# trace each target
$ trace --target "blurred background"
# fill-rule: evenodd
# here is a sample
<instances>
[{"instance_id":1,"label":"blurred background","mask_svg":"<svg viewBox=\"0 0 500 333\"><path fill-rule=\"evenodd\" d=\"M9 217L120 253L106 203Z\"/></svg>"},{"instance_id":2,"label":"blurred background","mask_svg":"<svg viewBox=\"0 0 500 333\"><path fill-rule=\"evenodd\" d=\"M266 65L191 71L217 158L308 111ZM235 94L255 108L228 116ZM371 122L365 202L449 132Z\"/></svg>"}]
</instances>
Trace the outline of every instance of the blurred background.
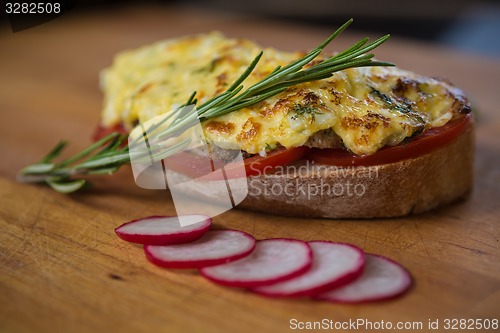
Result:
<instances>
[{"instance_id":1,"label":"blurred background","mask_svg":"<svg viewBox=\"0 0 500 333\"><path fill-rule=\"evenodd\" d=\"M411 1L403 0L356 0L352 1L340 0L307 0L303 1L273 0L234 1L228 0L190 0L191 3L202 6L222 8L228 10L247 12L282 20L296 20L315 25L338 25L350 17L356 18L356 25L351 28L367 31L377 32L382 34L389 32L395 36L406 37L437 42L462 49L495 56L500 56L500 0L415 0Z\"/></svg>"},{"instance_id":2,"label":"blurred background","mask_svg":"<svg viewBox=\"0 0 500 333\"><path fill-rule=\"evenodd\" d=\"M302 1L280 0L256 0L246 1L224 0L155 0L144 1L122 0L70 0L74 13L83 14L89 11L107 10L111 12L118 7L134 5L184 5L212 11L216 10L265 18L275 20L299 22L316 26L337 26L350 17L356 18L356 23L349 30L370 31L376 33L390 33L394 36L434 42L466 51L500 58L500 0L416 0L412 1L396 0L357 0L353 1L337 0L308 0Z\"/></svg>"}]
</instances>

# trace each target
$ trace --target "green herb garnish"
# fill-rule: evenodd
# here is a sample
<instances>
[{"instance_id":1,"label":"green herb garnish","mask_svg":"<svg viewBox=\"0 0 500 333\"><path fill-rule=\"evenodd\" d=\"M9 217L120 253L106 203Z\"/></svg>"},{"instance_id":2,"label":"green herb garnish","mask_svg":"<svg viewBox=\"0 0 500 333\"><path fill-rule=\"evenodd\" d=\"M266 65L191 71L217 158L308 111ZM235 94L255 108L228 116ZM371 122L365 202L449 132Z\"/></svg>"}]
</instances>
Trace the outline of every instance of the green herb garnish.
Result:
<instances>
[{"instance_id":1,"label":"green herb garnish","mask_svg":"<svg viewBox=\"0 0 500 333\"><path fill-rule=\"evenodd\" d=\"M383 101L388 107L394 110L404 113L408 113L413 111L410 105L399 103L389 96L372 87L371 86L372 91L370 92L373 94Z\"/></svg>"},{"instance_id":2,"label":"green herb garnish","mask_svg":"<svg viewBox=\"0 0 500 333\"><path fill-rule=\"evenodd\" d=\"M166 139L171 138L191 127L197 119L201 121L219 116L256 104L297 84L329 78L334 73L345 69L366 66L393 66L393 64L373 60L374 55L367 53L379 46L388 39L389 35L384 36L371 43L365 38L357 42L347 49L308 68L303 68L317 57L327 45L352 23L352 19L345 23L316 48L303 57L283 67L278 66L266 77L257 83L245 89L242 83L253 72L264 52L259 53L242 74L226 91L214 97L202 104L196 106L196 112L186 112L186 108L180 108L167 115L164 119L170 121L168 128L158 133L156 137L160 139ZM77 177L93 174L111 174L115 172L122 166L130 162L130 154L133 150L123 144L127 137L117 133L112 133L70 158L59 162L53 162L59 155L67 143L62 141L42 160L21 170L18 179L24 182L44 182L50 185L54 190L66 193L73 192L85 186L87 181ZM160 160L182 150L189 142L183 141L175 145L167 148L159 144L155 144L150 147L150 151L135 153L137 158ZM183 106L197 104L195 91ZM308 106L299 107L299 112L315 114ZM207 69L212 71L216 64L212 61ZM158 129L161 124L156 124L146 131Z\"/></svg>"},{"instance_id":3,"label":"green herb garnish","mask_svg":"<svg viewBox=\"0 0 500 333\"><path fill-rule=\"evenodd\" d=\"M315 121L315 115L317 114L321 114L321 112L319 112L317 108L311 105L303 105L299 103L295 103L292 109L292 110L295 114L290 119L295 120L302 116L307 115L311 117L312 121Z\"/></svg>"}]
</instances>

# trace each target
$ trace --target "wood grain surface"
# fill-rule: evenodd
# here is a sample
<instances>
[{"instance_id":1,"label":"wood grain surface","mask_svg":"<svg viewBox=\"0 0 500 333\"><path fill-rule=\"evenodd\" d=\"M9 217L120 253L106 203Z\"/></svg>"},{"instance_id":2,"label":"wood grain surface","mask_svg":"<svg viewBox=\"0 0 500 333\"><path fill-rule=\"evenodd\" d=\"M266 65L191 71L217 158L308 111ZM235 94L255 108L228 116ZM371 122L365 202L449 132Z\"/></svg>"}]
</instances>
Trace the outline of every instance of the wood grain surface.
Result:
<instances>
[{"instance_id":1,"label":"wood grain surface","mask_svg":"<svg viewBox=\"0 0 500 333\"><path fill-rule=\"evenodd\" d=\"M110 64L116 52L165 38L219 29L230 36L251 38L265 45L288 50L312 48L332 30L262 20L225 13L212 13L185 7L140 7L98 13L69 14L37 28L13 34L4 25L0 33L0 326L1 332L289 332L292 318L302 321L365 319L373 321L421 321L426 326L429 320L449 318L500 318L500 166L499 60L465 54L431 45L393 39L377 51L378 58L395 62L401 67L432 76L446 77L467 92L478 111L475 189L469 199L422 215L393 219L365 220L327 220L290 218L233 210L215 218L215 227L234 228L250 232L257 238L290 237L306 240L328 240L354 243L367 251L385 255L403 263L414 276L415 284L410 293L401 299L375 304L351 306L303 300L283 300L263 298L247 292L220 287L206 281L193 271L172 271L158 268L146 262L141 248L119 240L112 229L128 220L154 214L173 214L173 206L168 192L143 190L136 187L127 167L112 177L94 178L94 190L70 195L57 194L46 187L16 183L15 174L20 168L37 160L62 137L72 141L68 154L86 146L99 117L103 97L98 88L98 72ZM360 36L346 33L331 48L343 48Z\"/></svg>"}]
</instances>

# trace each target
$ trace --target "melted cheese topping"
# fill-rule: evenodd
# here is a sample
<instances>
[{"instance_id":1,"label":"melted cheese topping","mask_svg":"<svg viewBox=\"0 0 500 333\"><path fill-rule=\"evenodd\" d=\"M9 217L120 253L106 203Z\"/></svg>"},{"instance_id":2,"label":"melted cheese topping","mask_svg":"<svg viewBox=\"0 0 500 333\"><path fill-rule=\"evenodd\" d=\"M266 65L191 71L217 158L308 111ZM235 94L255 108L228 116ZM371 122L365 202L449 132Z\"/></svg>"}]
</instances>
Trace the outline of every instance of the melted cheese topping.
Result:
<instances>
[{"instance_id":1,"label":"melted cheese topping","mask_svg":"<svg viewBox=\"0 0 500 333\"><path fill-rule=\"evenodd\" d=\"M202 125L207 140L222 147L237 147L253 155L281 145L288 148L304 145L309 138L321 130L330 129L342 140L343 145L353 153L360 155L373 153L385 145L394 145L429 128L442 126L459 113L466 103L460 92L445 82L420 76L394 67L366 67L340 71L327 79L297 85L258 104L215 118L204 121ZM262 48L254 43L247 40L226 38L218 32L159 42L134 50L118 54L111 67L102 72L101 83L105 98L102 122L105 127L121 122L129 130L138 122L143 122L170 111L184 103L194 90L200 103L224 91L245 69ZM303 53L287 53L268 48L255 70L243 84L247 87L261 80L279 65L283 66L304 55Z\"/></svg>"}]
</instances>

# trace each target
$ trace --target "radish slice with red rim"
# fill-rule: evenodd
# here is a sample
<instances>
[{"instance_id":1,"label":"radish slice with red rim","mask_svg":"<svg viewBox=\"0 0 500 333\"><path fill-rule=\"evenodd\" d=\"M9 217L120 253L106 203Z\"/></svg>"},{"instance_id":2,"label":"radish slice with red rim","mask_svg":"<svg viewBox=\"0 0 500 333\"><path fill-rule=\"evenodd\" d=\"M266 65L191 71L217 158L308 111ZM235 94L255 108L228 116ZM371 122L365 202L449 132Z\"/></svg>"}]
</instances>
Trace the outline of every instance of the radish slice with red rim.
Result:
<instances>
[{"instance_id":1,"label":"radish slice with red rim","mask_svg":"<svg viewBox=\"0 0 500 333\"><path fill-rule=\"evenodd\" d=\"M159 266L167 268L198 268L226 263L242 258L250 254L254 250L256 242L253 236L241 231L233 230L213 230L208 232L200 238L190 243L174 245L159 246L151 245L145 245L144 249L147 259L151 262Z\"/></svg>"},{"instance_id":2,"label":"radish slice with red rim","mask_svg":"<svg viewBox=\"0 0 500 333\"><path fill-rule=\"evenodd\" d=\"M313 261L311 269L298 277L268 286L261 287L253 289L253 291L264 296L277 297L289 297L310 296L330 290L344 285L354 280L362 274L364 266L365 258L364 252L353 245L323 241L313 241L308 243L312 249L313 253Z\"/></svg>"},{"instance_id":3,"label":"radish slice with red rim","mask_svg":"<svg viewBox=\"0 0 500 333\"><path fill-rule=\"evenodd\" d=\"M412 282L411 276L407 270L397 263L387 258L380 256L367 253L366 258L365 269L362 275L352 283L345 286L316 296L319 299L341 303L361 303L385 300L394 298L401 295L408 290Z\"/></svg>"},{"instance_id":4,"label":"radish slice with red rim","mask_svg":"<svg viewBox=\"0 0 500 333\"><path fill-rule=\"evenodd\" d=\"M152 216L139 219L126 223L115 229L116 234L123 240L134 243L156 245L164 245L185 243L193 241L204 235L210 228L212 221L209 216L201 215L187 215L182 217L187 221L188 225L181 227L178 217L172 216Z\"/></svg>"},{"instance_id":5,"label":"radish slice with red rim","mask_svg":"<svg viewBox=\"0 0 500 333\"><path fill-rule=\"evenodd\" d=\"M237 261L227 264L204 268L200 270L201 274L210 280L218 284L235 287L251 288L261 286L268 285L290 279L305 273L311 267L312 261L312 252L310 246L306 243L298 240L288 239L267 239L258 241L255 250L249 256Z\"/></svg>"}]
</instances>

